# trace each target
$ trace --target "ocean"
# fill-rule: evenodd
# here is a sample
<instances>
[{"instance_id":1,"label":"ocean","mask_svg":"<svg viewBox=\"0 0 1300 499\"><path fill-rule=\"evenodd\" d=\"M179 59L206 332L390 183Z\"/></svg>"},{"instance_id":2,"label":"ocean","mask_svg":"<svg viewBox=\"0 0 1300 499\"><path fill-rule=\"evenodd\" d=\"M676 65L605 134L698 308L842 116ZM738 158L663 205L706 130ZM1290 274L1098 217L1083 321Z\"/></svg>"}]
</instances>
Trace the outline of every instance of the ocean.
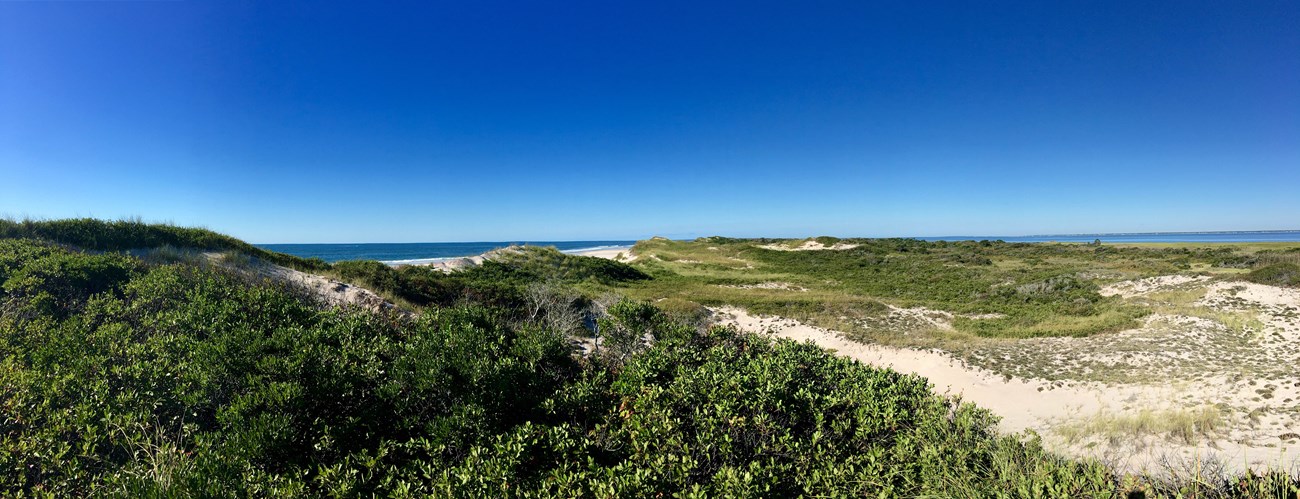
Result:
<instances>
[{"instance_id":1,"label":"ocean","mask_svg":"<svg viewBox=\"0 0 1300 499\"><path fill-rule=\"evenodd\" d=\"M477 255L496 249L519 244L551 246L568 253L601 249L628 248L636 241L520 241L514 242L403 243L305 244L263 244L258 246L269 250L308 258L318 257L330 262L346 260L376 260L391 264L408 264L427 263ZM1092 242L1099 239L1104 243L1176 242L1300 242L1300 230L1288 231L1199 232L1088 234L1016 236L964 236L920 237L916 239L932 241L999 240L1010 242Z\"/></svg>"},{"instance_id":2,"label":"ocean","mask_svg":"<svg viewBox=\"0 0 1300 499\"><path fill-rule=\"evenodd\" d=\"M436 262L454 258L478 255L489 251L514 245L552 246L567 253L604 249L625 248L633 245L636 241L519 241L515 242L467 242L445 243L363 243L341 244L261 244L256 246L269 250L307 258L317 257L329 262L348 260L376 260L391 264L415 264Z\"/></svg>"},{"instance_id":3,"label":"ocean","mask_svg":"<svg viewBox=\"0 0 1300 499\"><path fill-rule=\"evenodd\" d=\"M1104 243L1149 243L1153 242L1186 243L1229 243L1260 242L1300 242L1300 230L1280 230L1276 231L1197 232L1131 233L1081 234L1014 236L964 236L922 237L916 238L929 241L998 240L1009 242L1092 242L1099 239Z\"/></svg>"}]
</instances>

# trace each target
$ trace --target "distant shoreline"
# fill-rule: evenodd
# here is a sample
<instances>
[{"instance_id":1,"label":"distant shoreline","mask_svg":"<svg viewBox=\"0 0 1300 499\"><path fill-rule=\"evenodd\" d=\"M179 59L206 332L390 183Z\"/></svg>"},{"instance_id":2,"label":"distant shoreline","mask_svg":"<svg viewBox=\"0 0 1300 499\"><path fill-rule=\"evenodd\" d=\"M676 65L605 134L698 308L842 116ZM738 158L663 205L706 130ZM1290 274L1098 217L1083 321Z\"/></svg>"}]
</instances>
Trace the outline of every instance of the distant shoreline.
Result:
<instances>
[{"instance_id":1,"label":"distant shoreline","mask_svg":"<svg viewBox=\"0 0 1300 499\"><path fill-rule=\"evenodd\" d=\"M617 248L629 248L637 241L625 240L588 240L584 241L510 241L488 242L424 243L356 243L334 244L323 243L313 244L266 244L256 245L264 249L306 258L320 258L328 262L351 260L371 260L398 265L428 264L476 256L495 250L511 246L524 245L552 247L567 253L595 251Z\"/></svg>"},{"instance_id":2,"label":"distant shoreline","mask_svg":"<svg viewBox=\"0 0 1300 499\"><path fill-rule=\"evenodd\" d=\"M636 241L607 240L603 241L532 241L510 242L436 243L361 243L337 244L271 244L257 245L265 249L307 258L321 258L329 262L360 259L380 261L392 265L424 265L477 256L493 250L515 245L553 246L565 253L578 255L611 258L621 252L627 252ZM1156 232L1036 235L1024 236L915 236L902 238L929 241L988 241L1061 243L1102 241L1107 244L1148 243L1246 243L1269 242L1300 242L1300 230L1267 230L1259 231Z\"/></svg>"},{"instance_id":3,"label":"distant shoreline","mask_svg":"<svg viewBox=\"0 0 1300 499\"><path fill-rule=\"evenodd\" d=\"M1104 243L1240 243L1263 242L1300 242L1300 230L1268 230L1266 231L1235 231L1112 233L1036 235L1022 236L951 236L921 237L915 238L928 241L962 241L999 240L1007 242L1089 242L1100 240Z\"/></svg>"},{"instance_id":4,"label":"distant shoreline","mask_svg":"<svg viewBox=\"0 0 1300 499\"><path fill-rule=\"evenodd\" d=\"M1239 231L1172 231L1150 232L1130 232L1096 233L1054 234L1039 234L1019 236L999 236L1002 237L1033 238L1064 237L1138 236L1167 236L1190 235L1229 235L1252 234L1295 234L1300 235L1300 229L1284 229L1280 230L1261 230ZM942 237L975 237L973 236L938 236Z\"/></svg>"}]
</instances>

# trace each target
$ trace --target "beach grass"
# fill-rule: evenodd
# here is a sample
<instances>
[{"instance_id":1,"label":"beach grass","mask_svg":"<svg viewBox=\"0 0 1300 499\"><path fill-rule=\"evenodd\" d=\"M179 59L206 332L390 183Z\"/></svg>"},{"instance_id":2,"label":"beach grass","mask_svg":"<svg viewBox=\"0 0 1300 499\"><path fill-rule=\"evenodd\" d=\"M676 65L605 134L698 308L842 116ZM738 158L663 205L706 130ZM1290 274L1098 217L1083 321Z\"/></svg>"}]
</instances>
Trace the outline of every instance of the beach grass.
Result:
<instances>
[{"instance_id":1,"label":"beach grass","mask_svg":"<svg viewBox=\"0 0 1300 499\"><path fill-rule=\"evenodd\" d=\"M1184 245L1164 247L1120 247L1071 244L979 242L929 242L899 239L747 240L704 238L694 241L651 240L639 242L633 251L639 257L633 265L655 277L620 289L639 298L654 300L671 297L711 305L738 305L756 313L780 315L854 333L880 341L897 341L899 331L881 331L866 324L888 313L891 307L936 309L953 314L952 327L975 336L1021 338L1049 336L1085 336L1128 328L1150 310L1098 293L1099 287L1125 279L1253 265L1246 253L1227 246L1210 248ZM847 246L847 250L778 251L764 247L774 245L791 250L811 241Z\"/></svg>"}]
</instances>

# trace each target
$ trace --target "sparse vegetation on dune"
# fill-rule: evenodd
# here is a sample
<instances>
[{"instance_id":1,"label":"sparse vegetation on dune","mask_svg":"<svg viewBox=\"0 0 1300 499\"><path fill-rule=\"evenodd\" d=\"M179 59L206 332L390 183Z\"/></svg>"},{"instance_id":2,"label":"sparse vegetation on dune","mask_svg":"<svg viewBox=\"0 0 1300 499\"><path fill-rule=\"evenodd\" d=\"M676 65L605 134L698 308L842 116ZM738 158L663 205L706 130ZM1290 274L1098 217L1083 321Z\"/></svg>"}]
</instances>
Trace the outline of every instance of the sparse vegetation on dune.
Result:
<instances>
[{"instance_id":1,"label":"sparse vegetation on dune","mask_svg":"<svg viewBox=\"0 0 1300 499\"><path fill-rule=\"evenodd\" d=\"M1195 262L1218 263L1233 256L1230 250L1157 250L1069 245L988 242L931 242L897 239L866 240L840 239L829 242L848 249L812 251L775 251L764 248L774 243L797 247L801 241L743 240L709 238L691 242L657 240L641 241L633 251L644 257L634 264L656 278L627 288L628 293L651 300L670 296L712 305L739 305L757 313L783 315L889 342L893 336L864 326L865 320L887 312L881 302L902 307L927 306L961 315L952 322L957 331L978 336L1003 337L1081 336L1122 329L1132 325L1148 311L1099 294L1098 285L1129 277L1186 271ZM807 291L798 294L776 290L736 289L767 282L789 283Z\"/></svg>"},{"instance_id":2,"label":"sparse vegetation on dune","mask_svg":"<svg viewBox=\"0 0 1300 499\"><path fill-rule=\"evenodd\" d=\"M341 262L321 271L402 298L416 315L328 306L299 290L243 270L276 255L243 251L243 243L183 229L75 221L67 227L107 227L104 235L10 222L0 240L0 470L0 490L18 496L240 496L697 497L864 496L997 497L1296 497L1300 483L1285 473L1183 477L1121 476L1097 461L1065 459L1046 451L1038 440L998 435L990 412L933 393L925 379L840 358L815 347L702 324L700 304L745 299L756 306L843 321L877 315L899 304L950 304L975 299L963 312L995 313L1019 302L1043 313L1080 318L1125 308L1096 294L1096 278L1064 276L1070 250L970 245L921 245L906 241L853 241L852 258L873 262L864 268L809 252L754 250L749 242L712 239L689 246L659 240L641 243L634 267L533 248L452 275L417 267L393 268L374 262ZM1175 263L1139 250L1106 269L1114 280ZM1215 417L1194 415L1184 423L1156 430L1175 435L1214 432ZM589 334L583 314L595 320L598 349L579 356L569 336ZM975 287L936 276L943 267L979 281ZM775 281L806 288L720 286ZM609 297L614 288L659 302ZM1026 314L1013 318L1041 325L1053 316ZM875 266L887 284L865 277ZM222 253L197 257L187 247ZM1105 424L1128 432L1128 421Z\"/></svg>"},{"instance_id":3,"label":"sparse vegetation on dune","mask_svg":"<svg viewBox=\"0 0 1300 499\"><path fill-rule=\"evenodd\" d=\"M842 239L833 241L705 238L690 242L655 240L638 243L636 264L656 278L624 287L628 293L647 299L693 299L706 306L735 306L768 319L754 330L783 323L776 316L822 327L866 343L940 349L979 379L977 371L1038 385L1038 390L1059 390L1091 399L1113 387L1125 390L1125 399L1097 399L1102 412L1034 420L1019 425L1043 432L1055 448L1077 455L1140 456L1141 467L1152 463L1153 454L1207 445L1236 457L1247 449L1257 457L1236 459L1233 469L1268 468L1277 450L1294 440L1285 430L1300 420L1295 409L1297 380L1284 359L1295 358L1297 300L1289 291L1246 283L1287 286L1291 258L1300 253L1300 243L1197 245L1016 244L995 241L941 242ZM1223 410L1215 425L1183 417L1207 406ZM1021 410L985 397L1001 413ZM1083 439L1099 451L1070 446ZM1034 414L1052 414L1056 405L1048 404ZM1142 411L1147 403L1163 412ZM1151 436L1151 445L1136 445Z\"/></svg>"},{"instance_id":4,"label":"sparse vegetation on dune","mask_svg":"<svg viewBox=\"0 0 1300 499\"><path fill-rule=\"evenodd\" d=\"M1267 267L1296 253L1276 244L1245 251L1233 246L1195 246L1123 247L1074 244L1013 243L994 241L929 242L903 239L870 239L748 240L711 237L689 242L656 239L639 242L633 251L643 257L633 264L656 278L626 287L628 294L647 299L674 298L695 301L705 305L736 305L761 314L781 315L856 334L877 342L917 342L916 336L870 327L888 310L882 303L903 307L919 306L956 313L951 325L960 333L984 337L1021 338L1053 336L1084 336L1130 328L1151 310L1097 292L1102 285L1132 278L1216 269L1250 268L1257 279L1290 280L1289 267ZM846 249L810 251L772 251L765 246L797 247L810 242L824 243ZM775 289L763 283L787 283L786 289ZM795 286L802 292L788 292Z\"/></svg>"},{"instance_id":5,"label":"sparse vegetation on dune","mask_svg":"<svg viewBox=\"0 0 1300 499\"><path fill-rule=\"evenodd\" d=\"M22 220L0 219L0 238L26 238L42 240L73 246L85 250L119 252L165 248L216 251L236 251L249 257L262 259L273 263L306 271L321 270L328 267L327 263L317 258L308 259L262 249L235 238L205 229L180 227L168 224L150 224L137 219L110 221L89 218L55 220Z\"/></svg>"},{"instance_id":6,"label":"sparse vegetation on dune","mask_svg":"<svg viewBox=\"0 0 1300 499\"><path fill-rule=\"evenodd\" d=\"M415 307L454 305L467 299L491 304L507 306L520 303L523 298L521 291L530 283L545 282L560 282L565 286L591 290L650 278L645 273L626 264L605 259L568 255L553 248L535 247L520 247L500 252L481 264L450 273L423 266L392 267L376 261L349 261L337 262L324 272L345 281L356 283L382 293L399 302Z\"/></svg>"}]
</instances>

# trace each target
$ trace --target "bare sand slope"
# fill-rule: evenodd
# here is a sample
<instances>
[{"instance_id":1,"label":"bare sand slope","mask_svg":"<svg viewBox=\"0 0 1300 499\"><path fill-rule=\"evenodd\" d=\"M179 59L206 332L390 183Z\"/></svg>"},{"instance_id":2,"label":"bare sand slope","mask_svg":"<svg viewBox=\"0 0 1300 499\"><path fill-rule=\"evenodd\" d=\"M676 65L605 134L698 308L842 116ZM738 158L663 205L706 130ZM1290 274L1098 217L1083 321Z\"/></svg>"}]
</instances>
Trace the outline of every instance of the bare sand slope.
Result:
<instances>
[{"instance_id":1,"label":"bare sand slope","mask_svg":"<svg viewBox=\"0 0 1300 499\"><path fill-rule=\"evenodd\" d=\"M1157 309L1140 327L1118 333L1082 338L977 341L964 353L970 363L943 351L899 348L856 342L837 332L778 317L760 317L730 306L714 310L718 322L797 341L807 341L862 362L928 377L937 392L958 396L1000 415L1004 432L1036 431L1052 449L1071 455L1100 458L1123 470L1160 472L1170 465L1216 460L1231 470L1297 467L1300 462L1293 450L1300 439L1300 333L1300 291L1238 282L1218 282L1203 277L1166 276L1118 284L1105 291ZM920 314L942 323L945 311L899 309L892 312ZM1183 297L1177 308L1151 297Z\"/></svg>"},{"instance_id":2,"label":"bare sand slope","mask_svg":"<svg viewBox=\"0 0 1300 499\"><path fill-rule=\"evenodd\" d=\"M842 243L836 243L832 245L825 245L818 241L814 240L808 240L798 246L793 247L782 244L771 244L758 246L761 248L778 251L804 251L833 250L835 251L856 248L858 244Z\"/></svg>"},{"instance_id":3,"label":"bare sand slope","mask_svg":"<svg viewBox=\"0 0 1300 499\"><path fill-rule=\"evenodd\" d=\"M322 276L275 265L266 264L257 268L256 273L278 281L289 283L305 290L332 306L355 306L374 311L400 310L381 296L367 289Z\"/></svg>"},{"instance_id":4,"label":"bare sand slope","mask_svg":"<svg viewBox=\"0 0 1300 499\"><path fill-rule=\"evenodd\" d=\"M211 263L228 265L257 276L288 284L301 289L317 297L326 304L332 306L354 306L374 311L394 310L406 315L410 313L402 310L373 291L324 276L308 273L270 263L255 261L249 265L238 266L228 264L221 253L205 253L203 254Z\"/></svg>"}]
</instances>

